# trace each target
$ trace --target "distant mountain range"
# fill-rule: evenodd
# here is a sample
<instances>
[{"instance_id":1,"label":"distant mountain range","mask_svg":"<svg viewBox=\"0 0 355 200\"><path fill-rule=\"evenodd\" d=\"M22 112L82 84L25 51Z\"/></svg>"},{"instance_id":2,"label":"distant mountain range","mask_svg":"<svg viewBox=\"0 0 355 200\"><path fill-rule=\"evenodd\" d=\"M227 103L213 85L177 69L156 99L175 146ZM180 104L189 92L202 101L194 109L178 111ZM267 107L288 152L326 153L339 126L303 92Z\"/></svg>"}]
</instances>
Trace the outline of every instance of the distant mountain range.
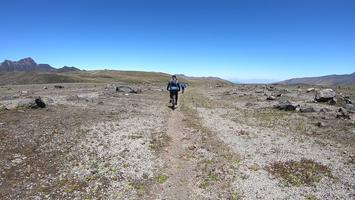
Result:
<instances>
[{"instance_id":1,"label":"distant mountain range","mask_svg":"<svg viewBox=\"0 0 355 200\"><path fill-rule=\"evenodd\" d=\"M281 84L293 85L298 84L319 85L355 85L355 72L351 74L337 75L331 75L316 77L295 78L279 82Z\"/></svg>"},{"instance_id":2,"label":"distant mountain range","mask_svg":"<svg viewBox=\"0 0 355 200\"><path fill-rule=\"evenodd\" d=\"M65 66L61 68L58 69L53 67L48 64L37 64L32 58L28 57L17 61L14 61L6 60L0 64L0 72L31 72L35 71L46 72L63 72L80 71L80 69L73 67L69 67Z\"/></svg>"}]
</instances>

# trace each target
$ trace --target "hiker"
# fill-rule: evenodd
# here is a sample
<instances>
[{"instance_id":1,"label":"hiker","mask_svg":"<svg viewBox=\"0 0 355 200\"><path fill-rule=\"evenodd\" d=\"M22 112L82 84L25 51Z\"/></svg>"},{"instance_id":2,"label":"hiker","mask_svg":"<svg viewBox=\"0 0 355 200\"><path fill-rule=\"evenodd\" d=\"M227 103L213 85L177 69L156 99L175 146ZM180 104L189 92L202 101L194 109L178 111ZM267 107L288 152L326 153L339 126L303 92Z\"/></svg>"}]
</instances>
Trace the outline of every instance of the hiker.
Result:
<instances>
[{"instance_id":1,"label":"hiker","mask_svg":"<svg viewBox=\"0 0 355 200\"><path fill-rule=\"evenodd\" d=\"M183 93L184 93L185 90L187 86L186 83L181 83L182 94Z\"/></svg>"},{"instance_id":2,"label":"hiker","mask_svg":"<svg viewBox=\"0 0 355 200\"><path fill-rule=\"evenodd\" d=\"M170 91L170 102L171 104L174 96L175 95L176 99L175 97L176 102L175 100L175 105L177 105L178 97L178 92L179 92L181 88L180 89L180 85L177 79L176 75L173 75L171 79L168 83L167 88L168 91Z\"/></svg>"}]
</instances>

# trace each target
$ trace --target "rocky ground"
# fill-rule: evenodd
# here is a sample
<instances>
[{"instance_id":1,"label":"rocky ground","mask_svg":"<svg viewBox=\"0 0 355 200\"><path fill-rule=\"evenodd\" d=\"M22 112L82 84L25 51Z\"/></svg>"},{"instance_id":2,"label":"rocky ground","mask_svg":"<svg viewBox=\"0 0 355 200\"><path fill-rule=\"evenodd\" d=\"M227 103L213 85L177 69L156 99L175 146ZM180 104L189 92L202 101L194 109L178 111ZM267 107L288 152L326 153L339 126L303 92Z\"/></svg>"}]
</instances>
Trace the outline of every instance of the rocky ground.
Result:
<instances>
[{"instance_id":1,"label":"rocky ground","mask_svg":"<svg viewBox=\"0 0 355 200\"><path fill-rule=\"evenodd\" d=\"M179 106L174 112L168 106L168 97L164 84L137 84L117 83L107 84L61 84L4 86L0 87L0 199L355 199L355 119L353 103L355 96L355 87L338 87L323 91L320 87L268 85L254 85L192 84L185 93L180 95Z\"/></svg>"}]
</instances>

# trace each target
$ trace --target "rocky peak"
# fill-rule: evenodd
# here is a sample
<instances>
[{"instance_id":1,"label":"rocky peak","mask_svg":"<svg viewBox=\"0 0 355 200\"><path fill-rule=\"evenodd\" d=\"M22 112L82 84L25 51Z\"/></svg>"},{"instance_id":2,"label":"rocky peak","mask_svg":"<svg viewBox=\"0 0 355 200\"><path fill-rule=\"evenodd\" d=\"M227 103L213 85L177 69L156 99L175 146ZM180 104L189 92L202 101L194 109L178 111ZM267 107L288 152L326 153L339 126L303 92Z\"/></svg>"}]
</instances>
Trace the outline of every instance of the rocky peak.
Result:
<instances>
[{"instance_id":1,"label":"rocky peak","mask_svg":"<svg viewBox=\"0 0 355 200\"><path fill-rule=\"evenodd\" d=\"M26 65L31 66L36 66L37 64L31 57L27 57L27 58L22 59L16 62L16 64Z\"/></svg>"}]
</instances>

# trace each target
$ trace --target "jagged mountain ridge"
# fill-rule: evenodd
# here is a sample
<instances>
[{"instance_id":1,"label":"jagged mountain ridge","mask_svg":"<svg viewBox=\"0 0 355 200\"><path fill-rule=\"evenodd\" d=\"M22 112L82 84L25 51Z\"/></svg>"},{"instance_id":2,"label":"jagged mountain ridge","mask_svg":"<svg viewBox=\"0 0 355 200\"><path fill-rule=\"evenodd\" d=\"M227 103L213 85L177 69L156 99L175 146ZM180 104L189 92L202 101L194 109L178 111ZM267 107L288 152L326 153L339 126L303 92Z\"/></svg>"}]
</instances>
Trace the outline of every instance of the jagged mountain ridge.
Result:
<instances>
[{"instance_id":1,"label":"jagged mountain ridge","mask_svg":"<svg viewBox=\"0 0 355 200\"><path fill-rule=\"evenodd\" d=\"M17 61L6 60L0 64L0 72L31 72L35 71L48 72L61 72L76 71L80 71L80 69L73 67L69 67L65 66L62 68L57 69L48 64L38 64L30 57L26 57L28 58L21 59Z\"/></svg>"}]
</instances>

